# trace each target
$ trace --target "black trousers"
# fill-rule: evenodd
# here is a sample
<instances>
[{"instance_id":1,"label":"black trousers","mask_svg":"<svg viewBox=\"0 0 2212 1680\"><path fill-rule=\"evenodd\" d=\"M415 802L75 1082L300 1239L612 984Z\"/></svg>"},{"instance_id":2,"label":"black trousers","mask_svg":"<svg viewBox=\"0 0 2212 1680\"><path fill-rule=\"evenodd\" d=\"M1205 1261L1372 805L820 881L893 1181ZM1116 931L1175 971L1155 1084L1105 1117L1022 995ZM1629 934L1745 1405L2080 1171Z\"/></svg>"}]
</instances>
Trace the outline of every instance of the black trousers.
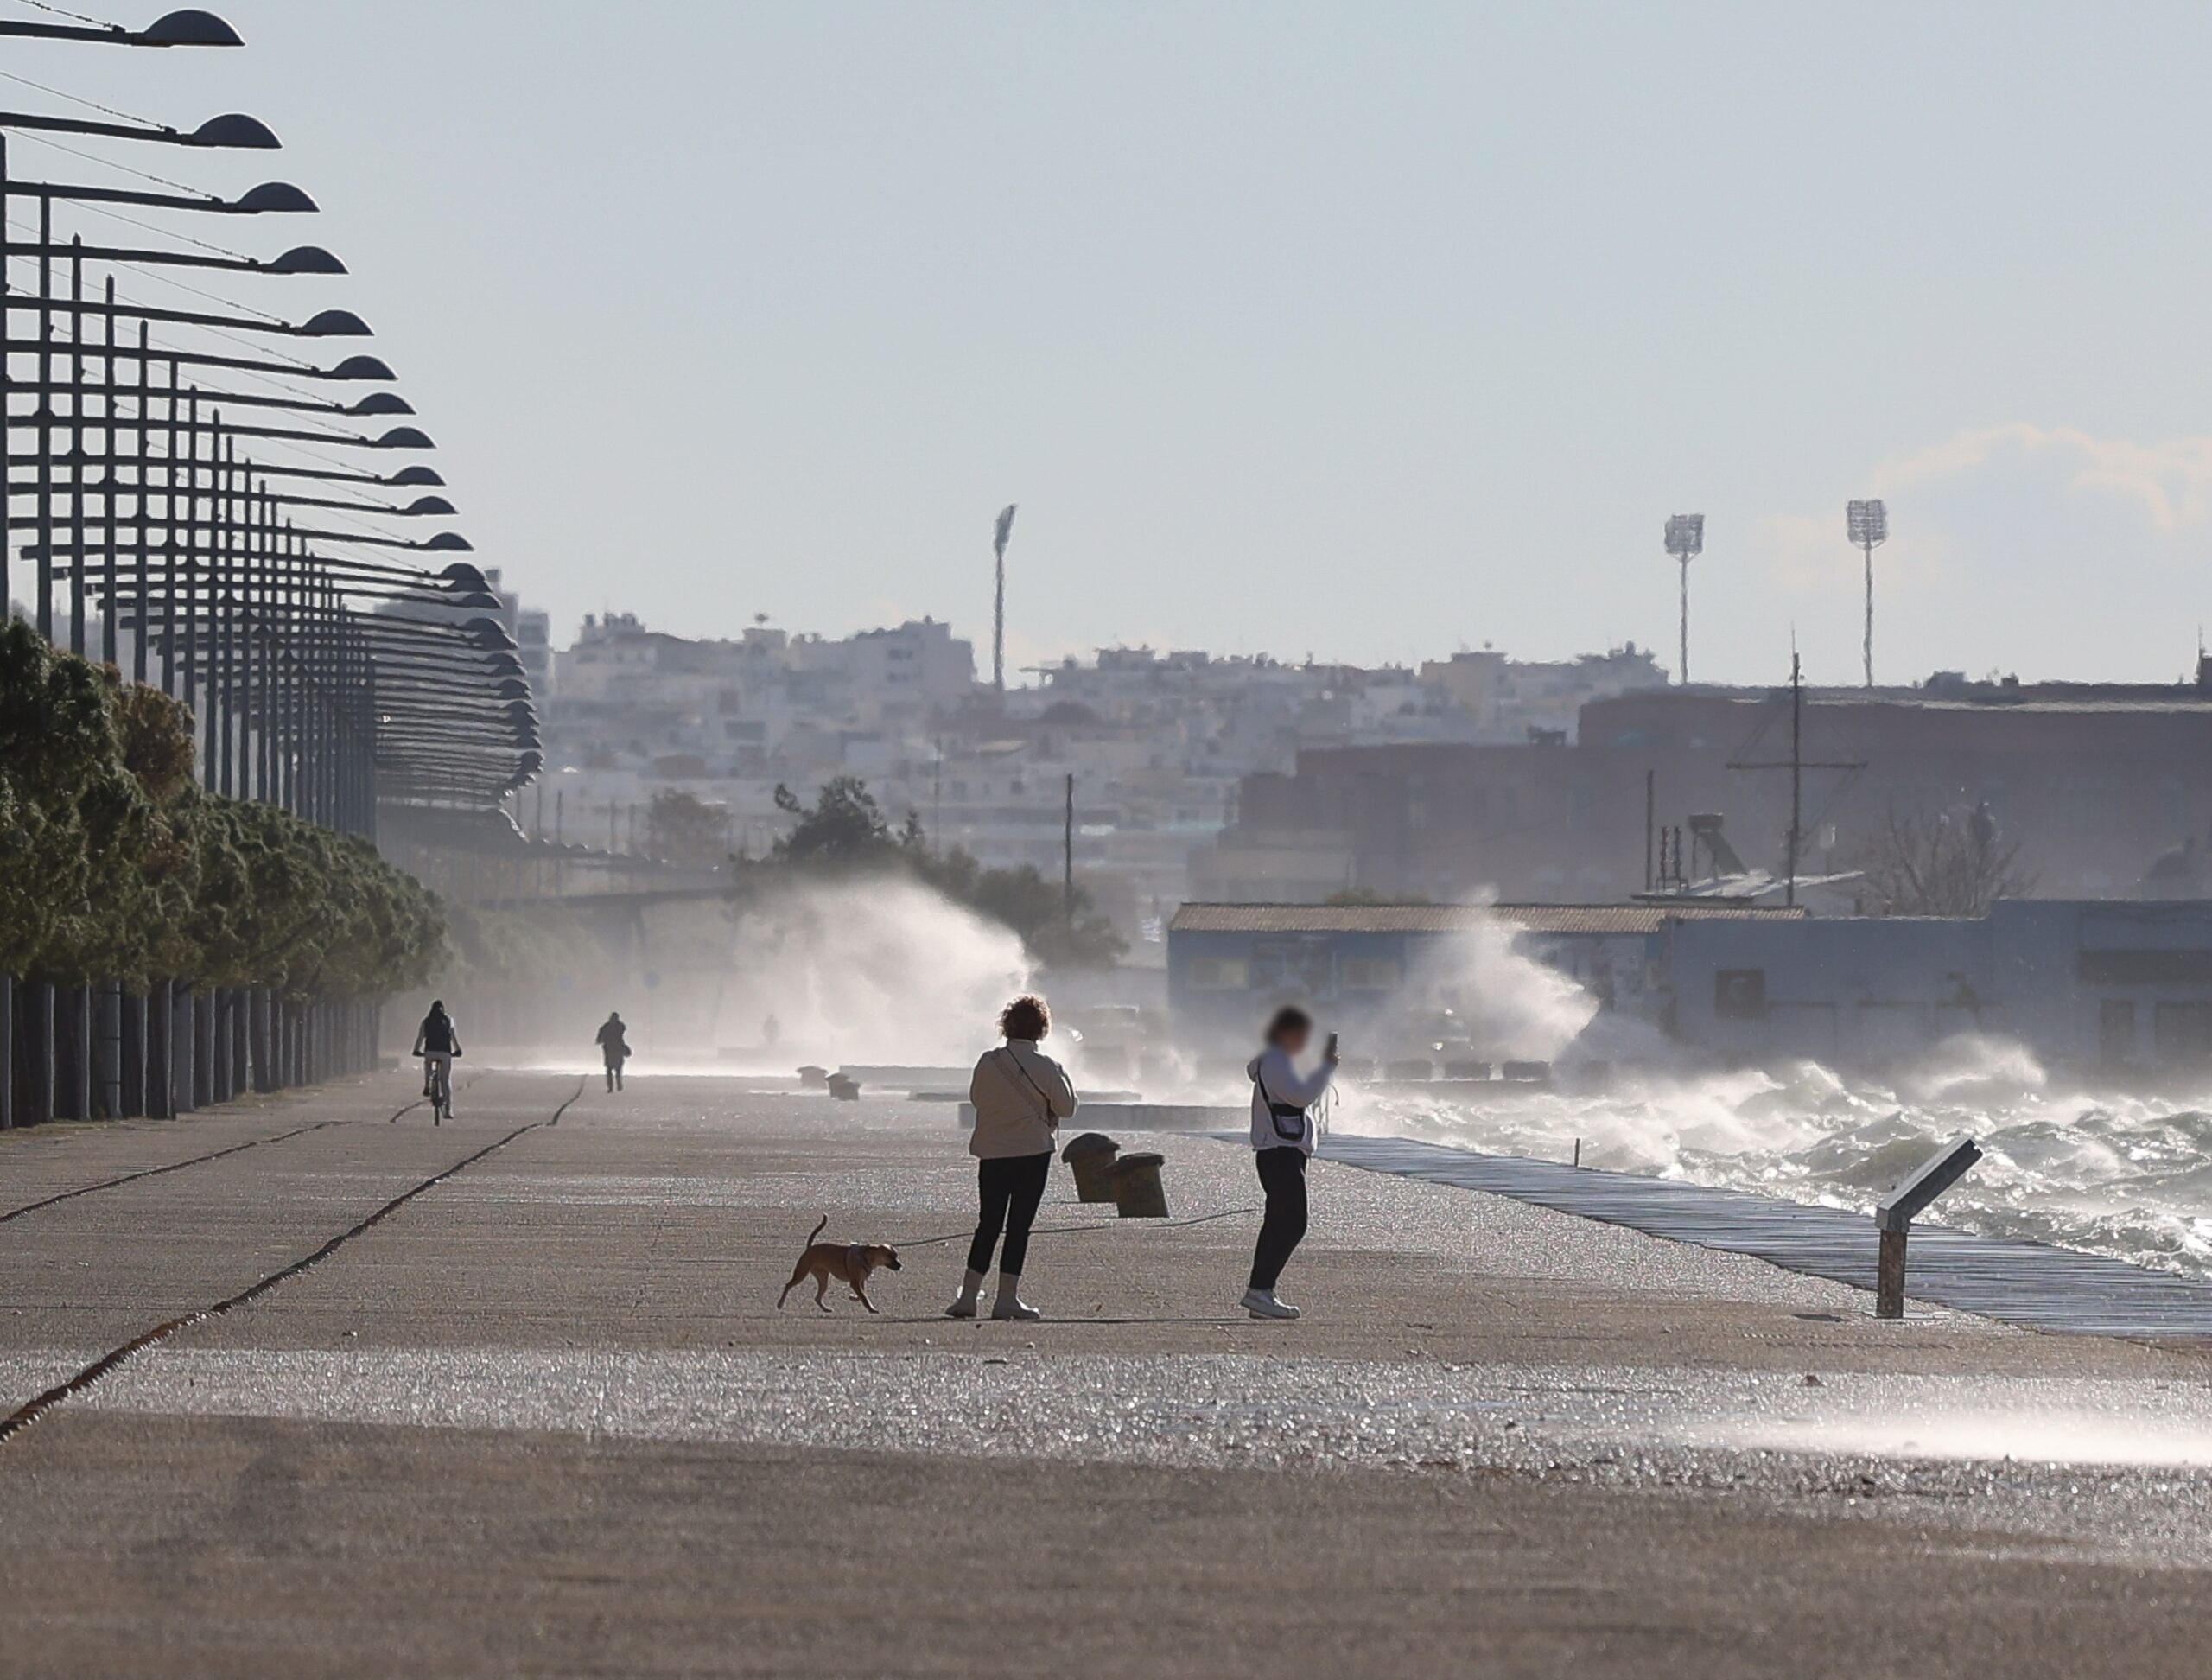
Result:
<instances>
[{"instance_id":1,"label":"black trousers","mask_svg":"<svg viewBox=\"0 0 2212 1680\"><path fill-rule=\"evenodd\" d=\"M1005 1239L999 1265L1004 1273L1021 1275L1031 1228L1048 1182L1052 1153L1049 1150L1033 1155L978 1161L979 1221L968 1257L968 1270L979 1273L989 1271L994 1250L1003 1230Z\"/></svg>"},{"instance_id":2,"label":"black trousers","mask_svg":"<svg viewBox=\"0 0 2212 1680\"><path fill-rule=\"evenodd\" d=\"M618 1060L608 1060L605 1065L607 1091L612 1091L622 1087L623 1063Z\"/></svg>"},{"instance_id":3,"label":"black trousers","mask_svg":"<svg viewBox=\"0 0 2212 1680\"><path fill-rule=\"evenodd\" d=\"M1265 1194L1265 1208L1249 1281L1251 1289L1272 1291L1283 1269L1307 1230L1308 1218L1306 1154L1295 1147L1268 1147L1255 1152L1258 1175Z\"/></svg>"}]
</instances>

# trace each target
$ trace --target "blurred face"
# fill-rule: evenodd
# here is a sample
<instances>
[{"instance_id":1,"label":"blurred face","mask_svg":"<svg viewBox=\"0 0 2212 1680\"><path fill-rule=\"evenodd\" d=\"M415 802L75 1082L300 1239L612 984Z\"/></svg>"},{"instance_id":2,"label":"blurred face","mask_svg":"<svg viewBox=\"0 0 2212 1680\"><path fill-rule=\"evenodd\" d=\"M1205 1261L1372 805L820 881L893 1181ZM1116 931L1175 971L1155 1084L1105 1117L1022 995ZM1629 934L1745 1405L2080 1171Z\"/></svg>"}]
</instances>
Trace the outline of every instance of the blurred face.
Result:
<instances>
[{"instance_id":1,"label":"blurred face","mask_svg":"<svg viewBox=\"0 0 2212 1680\"><path fill-rule=\"evenodd\" d=\"M1309 1028L1299 1028L1287 1030L1277 1035L1274 1043L1291 1055L1296 1056L1303 1053L1310 1043L1311 1033Z\"/></svg>"}]
</instances>

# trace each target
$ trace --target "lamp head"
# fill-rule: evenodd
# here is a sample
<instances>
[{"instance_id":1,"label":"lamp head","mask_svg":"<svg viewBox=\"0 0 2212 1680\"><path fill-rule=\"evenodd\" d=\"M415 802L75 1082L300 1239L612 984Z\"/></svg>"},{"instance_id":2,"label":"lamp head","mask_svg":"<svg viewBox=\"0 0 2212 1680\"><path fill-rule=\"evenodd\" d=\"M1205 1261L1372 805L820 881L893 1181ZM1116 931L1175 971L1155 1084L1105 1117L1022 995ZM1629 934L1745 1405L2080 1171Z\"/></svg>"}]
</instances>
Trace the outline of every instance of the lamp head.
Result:
<instances>
[{"instance_id":1,"label":"lamp head","mask_svg":"<svg viewBox=\"0 0 2212 1680\"><path fill-rule=\"evenodd\" d=\"M251 188L231 204L231 210L245 213L303 213L318 212L319 205L302 189L289 182L264 182Z\"/></svg>"},{"instance_id":2,"label":"lamp head","mask_svg":"<svg viewBox=\"0 0 2212 1680\"><path fill-rule=\"evenodd\" d=\"M435 469L425 465L411 465L382 480L388 486L410 487L443 487L446 482Z\"/></svg>"},{"instance_id":3,"label":"lamp head","mask_svg":"<svg viewBox=\"0 0 2212 1680\"><path fill-rule=\"evenodd\" d=\"M137 35L137 43L159 47L238 47L245 44L233 28L222 19L203 10L188 9L168 12Z\"/></svg>"},{"instance_id":4,"label":"lamp head","mask_svg":"<svg viewBox=\"0 0 2212 1680\"><path fill-rule=\"evenodd\" d=\"M440 531L428 539L421 545L427 550L447 551L473 551L473 546L464 536L454 531Z\"/></svg>"},{"instance_id":5,"label":"lamp head","mask_svg":"<svg viewBox=\"0 0 2212 1680\"><path fill-rule=\"evenodd\" d=\"M330 309L319 312L295 331L301 336L329 337L367 337L372 335L372 329L359 315L349 310Z\"/></svg>"},{"instance_id":6,"label":"lamp head","mask_svg":"<svg viewBox=\"0 0 2212 1680\"><path fill-rule=\"evenodd\" d=\"M457 510L450 501L442 496L430 495L418 498L400 512L410 516L449 516L456 513Z\"/></svg>"},{"instance_id":7,"label":"lamp head","mask_svg":"<svg viewBox=\"0 0 2212 1680\"><path fill-rule=\"evenodd\" d=\"M188 136L180 137L179 143L202 148L237 150L281 150L281 143L272 130L257 118L239 113L227 113L209 119Z\"/></svg>"},{"instance_id":8,"label":"lamp head","mask_svg":"<svg viewBox=\"0 0 2212 1680\"><path fill-rule=\"evenodd\" d=\"M418 429L403 426L391 429L372 442L374 447L393 449L429 449L435 447L431 439Z\"/></svg>"},{"instance_id":9,"label":"lamp head","mask_svg":"<svg viewBox=\"0 0 2212 1680\"><path fill-rule=\"evenodd\" d=\"M346 358L328 372L333 379L372 381L386 381L395 379L397 375L381 358L367 355L356 355Z\"/></svg>"},{"instance_id":10,"label":"lamp head","mask_svg":"<svg viewBox=\"0 0 2212 1680\"><path fill-rule=\"evenodd\" d=\"M351 416L361 417L398 415L412 415L416 412L404 398L391 391L380 391L369 394L346 408L344 412Z\"/></svg>"}]
</instances>

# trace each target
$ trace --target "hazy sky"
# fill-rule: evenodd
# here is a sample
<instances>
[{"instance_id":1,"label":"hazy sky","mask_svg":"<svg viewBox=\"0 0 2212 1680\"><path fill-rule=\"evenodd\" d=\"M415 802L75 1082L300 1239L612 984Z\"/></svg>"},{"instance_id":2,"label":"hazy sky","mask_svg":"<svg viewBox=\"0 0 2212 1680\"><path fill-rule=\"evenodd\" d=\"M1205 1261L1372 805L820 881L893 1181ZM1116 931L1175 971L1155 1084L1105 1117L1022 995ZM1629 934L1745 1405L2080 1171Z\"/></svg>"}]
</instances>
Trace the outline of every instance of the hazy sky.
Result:
<instances>
[{"instance_id":1,"label":"hazy sky","mask_svg":"<svg viewBox=\"0 0 2212 1680\"><path fill-rule=\"evenodd\" d=\"M565 633L582 613L613 607L684 633L733 633L753 614L833 633L924 613L950 618L988 653L991 518L1019 500L1010 614L1022 659L1121 640L1397 661L1481 644L1550 657L1634 638L1675 656L1675 579L1660 540L1669 512L1706 512L1708 550L1693 575L1693 675L1759 681L1783 671L1793 624L1817 680L1857 678L1859 563L1842 537L1847 498L1885 494L1895 538L1879 555L1878 671L2173 678L2212 609L2212 232L2199 181L2212 141L2212 10L2201 6L1888 5L734 4L727 0L221 0L247 51L172 54L10 46L3 67L180 124L232 107L263 115L288 143L282 158L136 150L133 161L219 186L281 173L323 200L316 237L353 265L349 281L239 283L347 303L370 317L435 436L473 539ZM310 235L298 224L223 230L258 251ZM77 0L78 10L152 16L162 0Z\"/></svg>"}]
</instances>

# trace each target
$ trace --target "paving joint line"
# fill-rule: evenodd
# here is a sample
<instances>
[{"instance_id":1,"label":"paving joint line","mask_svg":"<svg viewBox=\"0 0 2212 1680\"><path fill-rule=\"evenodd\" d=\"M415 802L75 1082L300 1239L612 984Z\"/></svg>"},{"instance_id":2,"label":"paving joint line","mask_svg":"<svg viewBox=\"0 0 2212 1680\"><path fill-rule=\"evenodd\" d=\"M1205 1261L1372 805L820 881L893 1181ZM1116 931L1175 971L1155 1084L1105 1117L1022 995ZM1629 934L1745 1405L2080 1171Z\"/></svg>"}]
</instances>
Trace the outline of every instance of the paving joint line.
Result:
<instances>
[{"instance_id":1,"label":"paving joint line","mask_svg":"<svg viewBox=\"0 0 2212 1680\"><path fill-rule=\"evenodd\" d=\"M46 1197L0 1214L0 1225L65 1201L151 1177L158 1176L345 1123L334 1119L304 1125L267 1137L254 1139L188 1159L130 1173Z\"/></svg>"},{"instance_id":2,"label":"paving joint line","mask_svg":"<svg viewBox=\"0 0 2212 1680\"><path fill-rule=\"evenodd\" d=\"M111 1350L0 1420L0 1444L21 1434L67 1399L83 1393L137 1355L167 1340L185 1329L219 1318L252 1302L288 1280L302 1275L425 1193L531 1131L556 1124L561 1115L582 1094L584 1081L580 1080L578 1089L548 1120L528 1123L487 1144L383 1204L361 1220L309 1253L219 1301L166 1320Z\"/></svg>"}]
</instances>

